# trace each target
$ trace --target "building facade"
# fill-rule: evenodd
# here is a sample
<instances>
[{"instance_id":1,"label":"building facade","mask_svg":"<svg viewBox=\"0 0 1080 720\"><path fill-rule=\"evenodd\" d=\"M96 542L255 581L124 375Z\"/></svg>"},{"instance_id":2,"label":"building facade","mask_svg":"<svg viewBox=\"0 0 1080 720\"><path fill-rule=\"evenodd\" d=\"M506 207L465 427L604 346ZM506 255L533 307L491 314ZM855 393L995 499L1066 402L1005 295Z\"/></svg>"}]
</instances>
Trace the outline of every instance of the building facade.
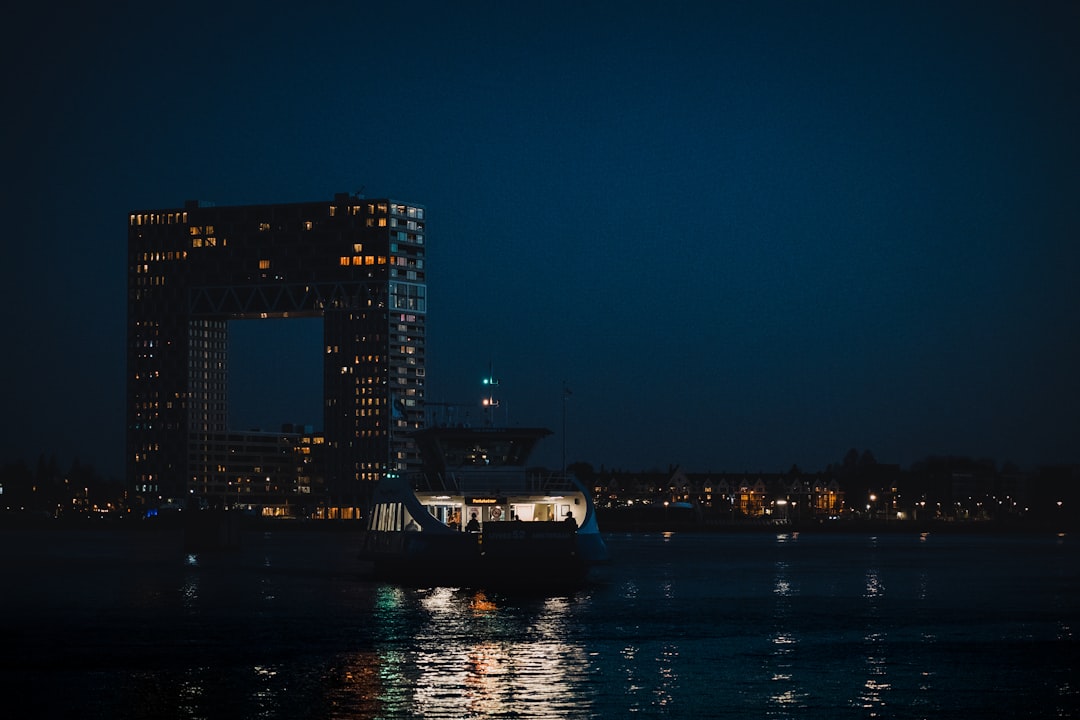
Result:
<instances>
[{"instance_id":1,"label":"building facade","mask_svg":"<svg viewBox=\"0 0 1080 720\"><path fill-rule=\"evenodd\" d=\"M206 455L198 457L194 476L206 479L199 491L199 498L207 504L224 505L267 517L298 517L325 516L329 504L322 475L322 451L324 438L310 429L286 424L278 431L232 431L225 433L212 433L207 436Z\"/></svg>"},{"instance_id":2,"label":"building facade","mask_svg":"<svg viewBox=\"0 0 1080 720\"><path fill-rule=\"evenodd\" d=\"M338 193L330 201L218 207L190 200L179 208L134 211L129 214L127 364L127 477L137 493L148 499L192 495L226 500L231 470L220 463L220 437L228 435L228 340L230 320L321 317L323 327L323 477L330 502L342 508L363 508L376 478L389 469L407 471L419 467L417 451L405 432L423 427L426 315L425 208L415 204Z\"/></svg>"}]
</instances>

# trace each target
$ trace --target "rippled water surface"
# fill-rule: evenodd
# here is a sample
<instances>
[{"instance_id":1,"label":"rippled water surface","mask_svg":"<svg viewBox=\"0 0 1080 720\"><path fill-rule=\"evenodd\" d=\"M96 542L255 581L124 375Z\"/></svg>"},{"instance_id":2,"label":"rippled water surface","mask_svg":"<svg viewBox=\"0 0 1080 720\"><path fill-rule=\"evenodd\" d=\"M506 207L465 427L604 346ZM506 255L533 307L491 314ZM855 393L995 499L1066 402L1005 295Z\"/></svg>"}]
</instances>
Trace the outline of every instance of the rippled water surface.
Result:
<instances>
[{"instance_id":1,"label":"rippled water surface","mask_svg":"<svg viewBox=\"0 0 1080 720\"><path fill-rule=\"evenodd\" d=\"M249 533L237 552L189 555L173 534L126 530L0 531L3 590L0 599L0 687L10 708L30 701L39 717L162 718L623 718L628 716L770 718L1078 717L1077 631L1080 620L1080 554L1076 537L941 535L738 534L608 535L614 561L576 593L550 596L515 596L455 588L409 589L367 581L358 575L353 533L291 530Z\"/></svg>"}]
</instances>

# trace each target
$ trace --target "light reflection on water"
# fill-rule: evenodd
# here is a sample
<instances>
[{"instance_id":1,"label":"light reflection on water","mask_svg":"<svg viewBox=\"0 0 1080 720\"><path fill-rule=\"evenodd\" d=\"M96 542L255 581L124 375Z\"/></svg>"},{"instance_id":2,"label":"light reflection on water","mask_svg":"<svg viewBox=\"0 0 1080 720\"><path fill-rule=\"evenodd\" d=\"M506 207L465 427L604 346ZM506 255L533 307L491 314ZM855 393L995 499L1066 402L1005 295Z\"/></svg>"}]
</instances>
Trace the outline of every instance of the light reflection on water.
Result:
<instances>
[{"instance_id":1,"label":"light reflection on water","mask_svg":"<svg viewBox=\"0 0 1080 720\"><path fill-rule=\"evenodd\" d=\"M370 582L351 575L352 558L338 537L264 538L247 552L221 557L139 549L128 559L114 546L96 566L72 561L62 545L49 572L42 572L41 548L32 564L1 544L0 557L12 582L0 597L0 616L19 619L0 626L6 654L0 678L43 702L43 715L64 715L59 687L84 699L80 715L114 719L151 717L259 719L432 717L621 718L631 715L674 717L949 717L1068 716L1080 703L1074 668L1053 659L1056 653L1076 650L1075 626L1080 620L1080 568L1075 542L1057 537L1038 542L929 536L837 537L804 533L773 535L628 535L609 538L617 560L598 580L571 594L521 597L451 588L410 589Z\"/></svg>"},{"instance_id":2,"label":"light reflection on water","mask_svg":"<svg viewBox=\"0 0 1080 720\"><path fill-rule=\"evenodd\" d=\"M589 678L590 657L580 642L573 642L567 622L571 607L567 597L539 598L523 606L480 591L445 588L410 590L387 587L378 592L379 613L409 618L407 623L387 622L379 644L389 648L374 658L383 670L378 677L380 686L375 694L382 711L428 717L486 717L511 712L520 717L560 718L590 713L589 697L581 680ZM338 693L337 703L346 698Z\"/></svg>"},{"instance_id":3,"label":"light reflection on water","mask_svg":"<svg viewBox=\"0 0 1080 720\"><path fill-rule=\"evenodd\" d=\"M792 628L793 603L797 602L798 589L792 576L791 560L783 559L773 562L773 579L772 583L774 631L770 638L771 648L767 656L766 669L771 675L768 716L786 717L792 710L804 706L807 695L796 678L796 656L799 640ZM778 546L789 544L798 540L798 534L778 534L776 541Z\"/></svg>"}]
</instances>

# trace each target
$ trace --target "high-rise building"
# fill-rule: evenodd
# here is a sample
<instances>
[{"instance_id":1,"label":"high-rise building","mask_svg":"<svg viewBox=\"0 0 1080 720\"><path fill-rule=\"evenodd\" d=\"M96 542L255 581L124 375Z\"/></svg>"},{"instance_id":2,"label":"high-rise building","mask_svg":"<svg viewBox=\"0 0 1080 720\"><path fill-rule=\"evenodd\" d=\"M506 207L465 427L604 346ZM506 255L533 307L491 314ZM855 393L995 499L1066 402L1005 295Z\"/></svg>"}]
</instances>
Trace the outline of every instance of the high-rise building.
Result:
<instances>
[{"instance_id":1,"label":"high-rise building","mask_svg":"<svg viewBox=\"0 0 1080 720\"><path fill-rule=\"evenodd\" d=\"M178 208L131 212L129 217L128 262L127 399L127 474L137 493L148 498L194 495L228 504L230 470L220 462L222 439L228 432L229 321L321 317L323 325L323 434L325 441L323 476L332 501L342 508L362 508L375 480L387 470L411 470L419 466L417 451L405 431L421 428L424 416L426 283L425 276L425 208L414 204L338 193L331 201L219 207L191 200ZM299 382L298 378L279 378L273 382Z\"/></svg>"}]
</instances>

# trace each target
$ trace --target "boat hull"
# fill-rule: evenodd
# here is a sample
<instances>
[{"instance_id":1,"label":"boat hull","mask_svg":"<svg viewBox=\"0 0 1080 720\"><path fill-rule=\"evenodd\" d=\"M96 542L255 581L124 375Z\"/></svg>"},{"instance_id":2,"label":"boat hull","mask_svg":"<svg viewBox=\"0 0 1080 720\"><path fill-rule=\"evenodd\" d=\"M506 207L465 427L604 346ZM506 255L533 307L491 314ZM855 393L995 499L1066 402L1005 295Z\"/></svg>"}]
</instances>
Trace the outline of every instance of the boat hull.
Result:
<instances>
[{"instance_id":1,"label":"boat hull","mask_svg":"<svg viewBox=\"0 0 1080 720\"><path fill-rule=\"evenodd\" d=\"M586 580L591 565L588 538L579 537L574 527L563 523L537 523L504 522L486 524L482 533L452 533L368 531L364 538L360 559L368 562L373 578L417 586L450 586L513 590L552 589L578 585Z\"/></svg>"}]
</instances>

